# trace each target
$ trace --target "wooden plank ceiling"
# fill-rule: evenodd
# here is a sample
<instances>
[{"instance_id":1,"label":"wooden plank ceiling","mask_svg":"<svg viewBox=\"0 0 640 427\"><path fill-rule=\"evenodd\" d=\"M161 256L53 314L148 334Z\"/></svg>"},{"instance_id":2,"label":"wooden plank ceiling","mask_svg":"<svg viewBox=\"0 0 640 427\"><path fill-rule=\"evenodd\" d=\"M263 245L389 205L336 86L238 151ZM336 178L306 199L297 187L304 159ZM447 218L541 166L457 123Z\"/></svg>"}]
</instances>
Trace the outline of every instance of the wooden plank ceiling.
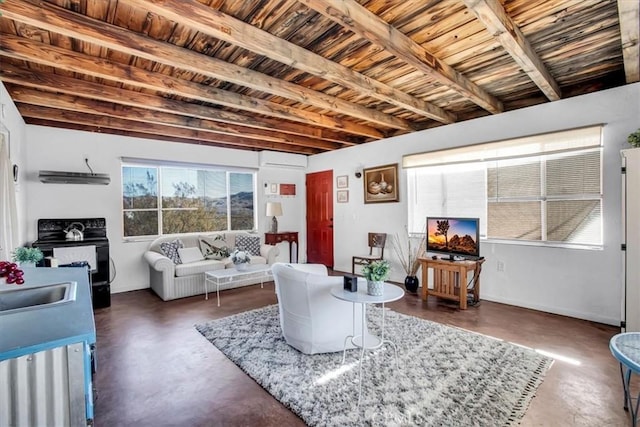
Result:
<instances>
[{"instance_id":1,"label":"wooden plank ceiling","mask_svg":"<svg viewBox=\"0 0 640 427\"><path fill-rule=\"evenodd\" d=\"M46 1L6 0L0 7L0 77L27 123L223 147L314 154L397 135L555 100L639 81L638 29L639 21L638 0L267 0L247 1L215 0L56 0Z\"/></svg>"}]
</instances>

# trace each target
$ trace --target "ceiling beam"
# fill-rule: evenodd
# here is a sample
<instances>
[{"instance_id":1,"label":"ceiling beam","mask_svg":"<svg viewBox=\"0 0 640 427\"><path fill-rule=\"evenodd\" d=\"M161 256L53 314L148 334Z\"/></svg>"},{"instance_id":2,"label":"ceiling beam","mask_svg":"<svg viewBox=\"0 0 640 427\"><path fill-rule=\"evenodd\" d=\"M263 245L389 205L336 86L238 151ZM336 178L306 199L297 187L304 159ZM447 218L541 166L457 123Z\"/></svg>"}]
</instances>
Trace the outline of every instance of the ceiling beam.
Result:
<instances>
[{"instance_id":1,"label":"ceiling beam","mask_svg":"<svg viewBox=\"0 0 640 427\"><path fill-rule=\"evenodd\" d=\"M413 130L411 124L405 120L353 103L286 81L279 79L224 61L165 42L159 41L95 19L41 1L36 5L24 0L13 0L4 4L2 9L3 17L47 30L113 50L188 71L282 97L330 111L396 129ZM343 121L345 126L357 127L358 123Z\"/></svg>"},{"instance_id":2,"label":"ceiling beam","mask_svg":"<svg viewBox=\"0 0 640 427\"><path fill-rule=\"evenodd\" d=\"M309 147L324 151L342 148L340 144L331 142L285 134L280 132L246 128L230 125L222 125L212 121L166 113L135 107L115 105L113 103L93 100L70 95L63 95L55 92L55 88L47 88L50 92L22 87L13 87L11 91L12 99L16 102L90 114L101 115L144 123L151 123L239 137L239 138Z\"/></svg>"},{"instance_id":3,"label":"ceiling beam","mask_svg":"<svg viewBox=\"0 0 640 427\"><path fill-rule=\"evenodd\" d=\"M217 104L292 121L296 121L316 127L318 123L326 123L333 130L326 133L328 140L354 145L345 134L339 135L334 131L342 128L341 123L325 120L325 116L317 113L301 110L223 90L159 73L68 50L63 48L16 36L3 34L0 40L0 56L33 62L63 70L105 79L116 82L156 91L170 95L175 95L213 104ZM314 138L313 129L308 127L294 126L278 121L273 120L262 123L260 119L229 112L223 119L240 125L271 129L276 128L280 131ZM374 137L381 134L377 131L367 133L366 137ZM216 119L208 117L211 121Z\"/></svg>"},{"instance_id":4,"label":"ceiling beam","mask_svg":"<svg viewBox=\"0 0 640 427\"><path fill-rule=\"evenodd\" d=\"M237 149L239 147L218 142L208 142L195 139L189 139L177 136L165 136L164 134L151 130L140 131L134 132L130 130L124 130L91 125L87 125L30 117L25 117L25 123L38 126L53 127L76 130L94 133L98 133L123 136L136 138L153 139L160 141L176 142L207 146L214 146L224 148L230 148ZM257 151L263 151L257 148L245 147L244 150ZM309 153L297 153L300 154L311 154Z\"/></svg>"},{"instance_id":5,"label":"ceiling beam","mask_svg":"<svg viewBox=\"0 0 640 427\"><path fill-rule=\"evenodd\" d=\"M626 83L632 83L640 81L640 2L637 0L617 0L619 18L623 57L626 81Z\"/></svg>"},{"instance_id":6,"label":"ceiling beam","mask_svg":"<svg viewBox=\"0 0 640 427\"><path fill-rule=\"evenodd\" d=\"M561 100L561 91L559 86L529 42L498 0L463 0L468 9L472 11L477 18L498 41L520 67L540 89L550 101Z\"/></svg>"},{"instance_id":7,"label":"ceiling beam","mask_svg":"<svg viewBox=\"0 0 640 427\"><path fill-rule=\"evenodd\" d=\"M376 80L370 78L312 52L210 7L197 2L184 0L177 2L173 0L120 0L120 1L157 14L180 24L197 30L203 33L260 54L284 64L352 89L360 93L408 110L446 124L454 123L455 115L435 105L416 98Z\"/></svg>"},{"instance_id":8,"label":"ceiling beam","mask_svg":"<svg viewBox=\"0 0 640 427\"><path fill-rule=\"evenodd\" d=\"M222 144L228 147L240 148L251 148L259 150L271 150L302 154L315 154L319 151L311 148L293 146L293 145L254 141L226 135L217 135L207 132L154 124L144 124L129 120L104 116L99 116L78 112L56 109L34 105L18 103L17 107L21 115L26 119L30 118L51 121L60 122L63 128L65 124L73 124L87 126L148 134L152 140L156 134L170 137L187 139L206 143L210 145L217 145Z\"/></svg>"},{"instance_id":9,"label":"ceiling beam","mask_svg":"<svg viewBox=\"0 0 640 427\"><path fill-rule=\"evenodd\" d=\"M407 63L431 78L457 92L488 111L495 114L503 112L503 106L501 102L465 77L450 66L437 58L413 40L361 5L354 0L344 0L340 1L328 0L298 0L329 19L345 27L374 44L380 46L393 55Z\"/></svg>"}]
</instances>

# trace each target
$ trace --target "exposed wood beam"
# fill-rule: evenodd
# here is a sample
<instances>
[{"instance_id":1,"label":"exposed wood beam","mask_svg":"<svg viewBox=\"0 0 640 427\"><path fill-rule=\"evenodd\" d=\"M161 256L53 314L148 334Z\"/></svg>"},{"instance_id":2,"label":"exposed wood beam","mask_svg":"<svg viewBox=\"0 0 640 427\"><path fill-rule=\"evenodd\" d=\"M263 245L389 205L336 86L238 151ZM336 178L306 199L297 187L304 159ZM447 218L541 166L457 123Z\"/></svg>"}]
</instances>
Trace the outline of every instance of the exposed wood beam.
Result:
<instances>
[{"instance_id":1,"label":"exposed wood beam","mask_svg":"<svg viewBox=\"0 0 640 427\"><path fill-rule=\"evenodd\" d=\"M640 2L637 0L617 0L622 47L625 75L627 83L632 83L640 81Z\"/></svg>"},{"instance_id":2,"label":"exposed wood beam","mask_svg":"<svg viewBox=\"0 0 640 427\"><path fill-rule=\"evenodd\" d=\"M495 114L503 112L503 106L501 102L465 77L450 66L437 58L410 38L358 3L354 0L298 0L335 22L347 28L362 37L379 46L440 83L456 91L488 111Z\"/></svg>"},{"instance_id":3,"label":"exposed wood beam","mask_svg":"<svg viewBox=\"0 0 640 427\"><path fill-rule=\"evenodd\" d=\"M246 96L158 73L75 52L59 47L11 35L3 35L0 39L0 55L50 66L63 70L92 76L164 93L249 111L288 120L293 120L315 126L326 121L323 116L317 113L291 108L283 105ZM271 121L261 125L260 120L231 113L223 120L250 126L272 129L277 127L280 131L298 134L308 137L317 137L308 133L313 130L306 127L290 127L287 123ZM338 135L331 130L327 135L331 137L329 140L337 141ZM339 142L353 144L345 135L341 135ZM235 120L229 118L229 116L237 116ZM334 124L331 129L337 129Z\"/></svg>"},{"instance_id":4,"label":"exposed wood beam","mask_svg":"<svg viewBox=\"0 0 640 427\"><path fill-rule=\"evenodd\" d=\"M447 124L455 122L455 115L433 104L423 101L378 81L374 80L332 61L235 18L197 2L184 0L177 2L173 0L120 0L120 1L160 15L180 24L196 29L201 32L265 56L282 63L339 84L375 98Z\"/></svg>"},{"instance_id":5,"label":"exposed wood beam","mask_svg":"<svg viewBox=\"0 0 640 427\"><path fill-rule=\"evenodd\" d=\"M70 95L62 95L55 92L55 88L48 88L51 92L22 87L14 87L11 91L12 99L16 102L47 107L98 115L102 115L145 123L151 123L220 134L261 141L295 145L305 147L316 148L323 151L339 149L342 145L331 142L285 134L280 132L246 128L230 125L225 126L212 121L149 110L135 107L116 105L106 102L93 100Z\"/></svg>"},{"instance_id":6,"label":"exposed wood beam","mask_svg":"<svg viewBox=\"0 0 640 427\"><path fill-rule=\"evenodd\" d=\"M285 81L224 61L129 31L119 27L75 13L39 0L37 5L23 0L14 0L3 5L3 16L7 18L120 52L210 77L286 98L305 104L397 129L412 130L412 126L406 121L387 114ZM343 126L340 130L353 132L358 128L371 132L372 128L342 119Z\"/></svg>"},{"instance_id":7,"label":"exposed wood beam","mask_svg":"<svg viewBox=\"0 0 640 427\"><path fill-rule=\"evenodd\" d=\"M207 142L195 139L191 139L175 136L166 136L161 133L154 132L151 128L146 132L139 131L135 132L129 130L125 130L73 123L29 117L25 117L25 123L33 125L70 129L94 133L98 133L116 135L137 138L153 139L161 141L185 143L199 145L238 149L239 147L218 142ZM245 150L258 151L263 151L257 148L246 147ZM297 153L300 154L311 154L309 153Z\"/></svg>"},{"instance_id":8,"label":"exposed wood beam","mask_svg":"<svg viewBox=\"0 0 640 427\"><path fill-rule=\"evenodd\" d=\"M149 134L151 139L156 134L205 142L209 145L223 144L227 146L248 147L260 150L270 150L283 151L302 154L315 154L319 151L314 149L270 142L264 143L227 135L215 135L211 133L175 127L152 124L143 124L133 121L105 116L98 116L79 112L60 110L40 106L18 103L17 107L23 117L60 122L64 125L68 123L110 129L114 129Z\"/></svg>"},{"instance_id":9,"label":"exposed wood beam","mask_svg":"<svg viewBox=\"0 0 640 427\"><path fill-rule=\"evenodd\" d=\"M498 0L463 0L465 4L484 25L493 37L497 38L504 48L521 68L550 100L553 101L561 99L561 91L557 83L524 35L505 10Z\"/></svg>"},{"instance_id":10,"label":"exposed wood beam","mask_svg":"<svg viewBox=\"0 0 640 427\"><path fill-rule=\"evenodd\" d=\"M0 80L18 85L11 93L14 100L52 107L57 105L61 108L73 110L73 104L78 111L121 117L126 119L152 122L160 124L166 123L175 126L182 125L195 130L199 125L200 130L264 141L271 141L316 148L320 150L336 150L344 146L339 143L284 133L276 129L268 130L251 128L225 123L221 123L208 119L205 115L189 113L210 109L207 107L197 106L137 92L114 88L102 87L98 84L48 73L41 73L24 70L8 65L0 73ZM33 89L39 89L57 94L53 95ZM126 113L132 117L122 116Z\"/></svg>"}]
</instances>

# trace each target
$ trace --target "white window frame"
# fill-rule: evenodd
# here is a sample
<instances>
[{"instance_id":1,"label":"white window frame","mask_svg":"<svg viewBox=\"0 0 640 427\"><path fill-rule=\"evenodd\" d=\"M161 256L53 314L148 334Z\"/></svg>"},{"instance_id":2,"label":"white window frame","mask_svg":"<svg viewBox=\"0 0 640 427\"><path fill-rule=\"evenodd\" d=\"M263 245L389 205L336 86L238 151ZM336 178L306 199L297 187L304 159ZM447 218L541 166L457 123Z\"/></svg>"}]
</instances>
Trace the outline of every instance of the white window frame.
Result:
<instances>
[{"instance_id":1,"label":"white window frame","mask_svg":"<svg viewBox=\"0 0 640 427\"><path fill-rule=\"evenodd\" d=\"M182 168L222 172L226 172L226 206L227 210L226 221L226 230L219 231L231 231L231 212L230 175L233 173L243 173L252 175L253 198L253 218L254 228L251 230L232 230L235 231L255 231L258 226L258 202L257 169L233 167L209 164L164 161L134 158L127 158L123 157L121 160L121 176L125 167L157 168L157 208L126 209L121 205L120 211L121 231L124 241L147 241L165 235L163 231L162 214L163 210L192 210L195 208L164 208L162 205L162 168ZM157 211L158 234L133 236L125 236L124 225L124 214L129 211ZM210 231L200 231L196 232L171 234L174 235L185 235L205 233ZM124 197L123 185L125 183L122 180L120 189L121 193L121 202Z\"/></svg>"},{"instance_id":2,"label":"white window frame","mask_svg":"<svg viewBox=\"0 0 640 427\"><path fill-rule=\"evenodd\" d=\"M602 249L604 244L603 225L604 220L603 191L603 162L602 125L588 127L488 143L407 155L403 157L403 165L404 169L467 164L487 164L491 161L513 159L541 157L541 198L514 197L511 201L541 200L542 235L540 240L490 238L481 234L481 241L493 243L497 243L582 249ZM548 241L546 218L547 202L559 200L580 200L573 195L547 196L546 191L546 170L547 161L563 153L576 153L586 152L592 150L600 150L600 197L585 197L584 200L599 200L602 211L600 225L601 242L588 244ZM416 229L421 228L411 224L416 215L409 205L408 212L409 227ZM487 195L485 206L496 199ZM408 187L408 197L411 203L411 191ZM481 227L486 230L486 224Z\"/></svg>"}]
</instances>

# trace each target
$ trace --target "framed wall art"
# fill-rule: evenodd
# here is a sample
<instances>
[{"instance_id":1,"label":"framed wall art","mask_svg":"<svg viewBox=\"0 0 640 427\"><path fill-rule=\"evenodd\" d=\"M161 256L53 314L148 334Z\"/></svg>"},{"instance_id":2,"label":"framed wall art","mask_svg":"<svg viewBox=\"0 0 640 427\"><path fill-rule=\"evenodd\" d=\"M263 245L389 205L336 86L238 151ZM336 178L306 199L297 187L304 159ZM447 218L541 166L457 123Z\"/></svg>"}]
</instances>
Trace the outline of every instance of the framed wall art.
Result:
<instances>
[{"instance_id":1,"label":"framed wall art","mask_svg":"<svg viewBox=\"0 0 640 427\"><path fill-rule=\"evenodd\" d=\"M363 169L364 177L363 181L364 187L364 203L374 203L395 202L399 202L398 185L398 163L375 167Z\"/></svg>"},{"instance_id":2,"label":"framed wall art","mask_svg":"<svg viewBox=\"0 0 640 427\"><path fill-rule=\"evenodd\" d=\"M348 176L346 175L342 175L344 176L337 176L336 180L336 184L337 188L348 188Z\"/></svg>"},{"instance_id":3,"label":"framed wall art","mask_svg":"<svg viewBox=\"0 0 640 427\"><path fill-rule=\"evenodd\" d=\"M349 194L348 190L338 190L337 193L337 202L340 203L347 203L349 200Z\"/></svg>"}]
</instances>

